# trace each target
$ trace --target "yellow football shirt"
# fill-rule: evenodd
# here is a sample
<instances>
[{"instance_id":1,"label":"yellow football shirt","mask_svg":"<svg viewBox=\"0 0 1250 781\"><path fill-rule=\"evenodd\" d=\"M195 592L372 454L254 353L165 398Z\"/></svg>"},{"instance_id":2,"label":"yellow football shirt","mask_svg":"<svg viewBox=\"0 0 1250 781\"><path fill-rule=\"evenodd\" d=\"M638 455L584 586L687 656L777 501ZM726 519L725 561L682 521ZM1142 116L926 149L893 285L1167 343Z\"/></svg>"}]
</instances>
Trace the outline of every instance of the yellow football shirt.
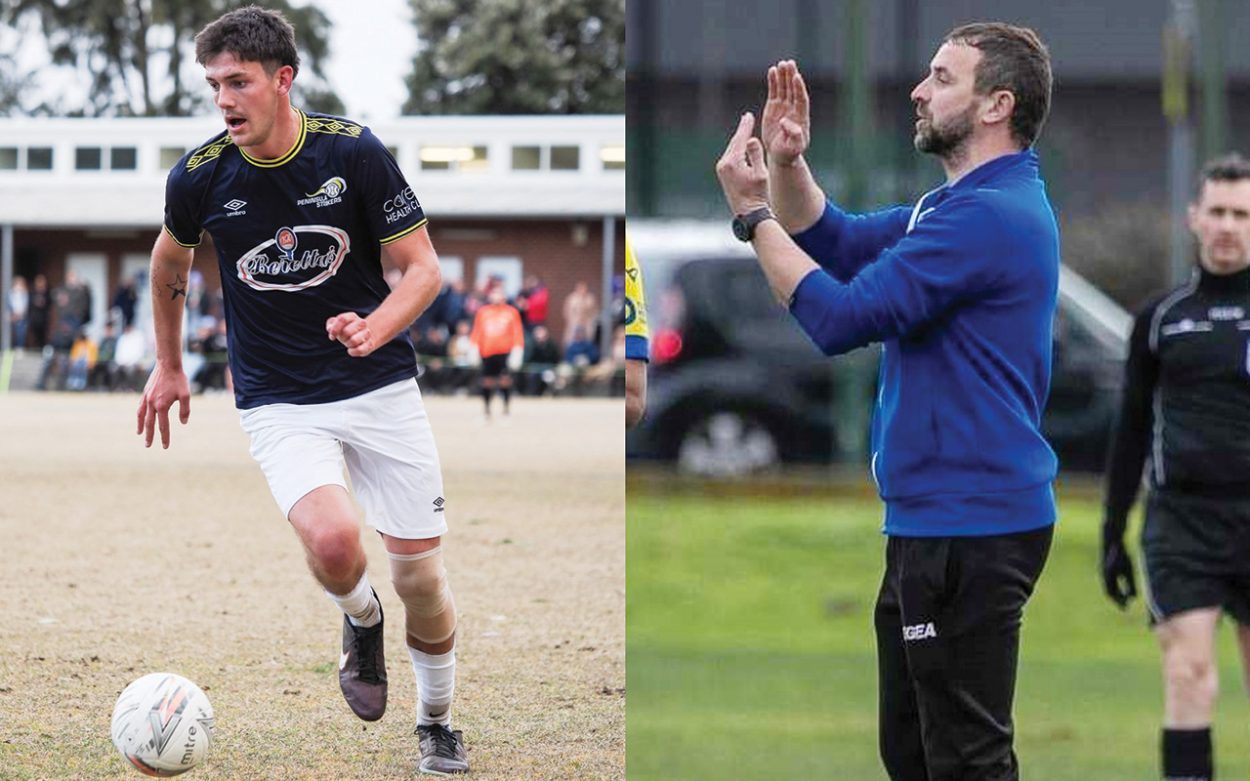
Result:
<instances>
[{"instance_id":1,"label":"yellow football shirt","mask_svg":"<svg viewBox=\"0 0 1250 781\"><path fill-rule=\"evenodd\" d=\"M642 274L640 267L634 254L627 234L625 249L625 305L626 355L627 359L648 360L648 332Z\"/></svg>"}]
</instances>

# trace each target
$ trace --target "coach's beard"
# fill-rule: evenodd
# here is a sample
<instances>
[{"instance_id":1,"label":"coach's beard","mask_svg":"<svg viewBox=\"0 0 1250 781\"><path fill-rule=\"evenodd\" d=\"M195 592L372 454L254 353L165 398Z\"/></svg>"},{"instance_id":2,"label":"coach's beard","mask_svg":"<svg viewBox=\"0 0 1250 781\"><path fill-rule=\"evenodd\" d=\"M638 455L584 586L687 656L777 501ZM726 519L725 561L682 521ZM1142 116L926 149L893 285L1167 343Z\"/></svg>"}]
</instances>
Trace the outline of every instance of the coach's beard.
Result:
<instances>
[{"instance_id":1,"label":"coach's beard","mask_svg":"<svg viewBox=\"0 0 1250 781\"><path fill-rule=\"evenodd\" d=\"M934 155L949 162L953 162L966 153L966 144L973 132L975 107L971 106L964 112L956 116L944 125L939 125L932 119L921 118L923 123L914 136L914 145L917 151Z\"/></svg>"}]
</instances>

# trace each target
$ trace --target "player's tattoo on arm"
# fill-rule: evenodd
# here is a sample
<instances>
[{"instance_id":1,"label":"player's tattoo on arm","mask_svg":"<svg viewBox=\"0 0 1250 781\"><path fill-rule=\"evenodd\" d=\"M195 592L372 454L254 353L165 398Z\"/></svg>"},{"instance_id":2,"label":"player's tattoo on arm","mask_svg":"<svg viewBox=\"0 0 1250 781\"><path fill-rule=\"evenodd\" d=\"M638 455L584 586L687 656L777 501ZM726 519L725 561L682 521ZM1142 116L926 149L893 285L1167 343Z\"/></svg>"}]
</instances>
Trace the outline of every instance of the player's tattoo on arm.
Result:
<instances>
[{"instance_id":1,"label":"player's tattoo on arm","mask_svg":"<svg viewBox=\"0 0 1250 781\"><path fill-rule=\"evenodd\" d=\"M186 281L181 278L180 274L176 274L176 279L174 283L167 283L165 286L171 290L171 300L175 300L180 295L186 298Z\"/></svg>"}]
</instances>

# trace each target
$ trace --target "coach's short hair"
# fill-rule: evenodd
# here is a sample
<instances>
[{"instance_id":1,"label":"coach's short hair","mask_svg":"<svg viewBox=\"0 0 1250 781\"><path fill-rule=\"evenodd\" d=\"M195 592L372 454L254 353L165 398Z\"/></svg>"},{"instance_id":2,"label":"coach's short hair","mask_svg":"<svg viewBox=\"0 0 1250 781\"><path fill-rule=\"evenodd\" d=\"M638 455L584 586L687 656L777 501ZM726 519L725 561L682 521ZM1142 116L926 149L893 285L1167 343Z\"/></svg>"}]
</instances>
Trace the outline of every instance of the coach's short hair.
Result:
<instances>
[{"instance_id":1,"label":"coach's short hair","mask_svg":"<svg viewBox=\"0 0 1250 781\"><path fill-rule=\"evenodd\" d=\"M1036 141L1049 112L1053 80L1048 50L1033 30L1004 23L991 22L966 24L952 29L943 42L971 45L981 51L983 57L976 67L974 89L979 94L986 95L997 90L1008 90L1015 96L1015 106L1009 123L1013 138L1023 147L1029 147Z\"/></svg>"},{"instance_id":2,"label":"coach's short hair","mask_svg":"<svg viewBox=\"0 0 1250 781\"><path fill-rule=\"evenodd\" d=\"M1233 182L1250 179L1250 162L1236 151L1222 156L1209 160L1203 167L1198 178L1195 194L1195 200L1200 199L1206 182Z\"/></svg>"},{"instance_id":3,"label":"coach's short hair","mask_svg":"<svg viewBox=\"0 0 1250 781\"><path fill-rule=\"evenodd\" d=\"M241 60L260 62L271 75L279 67L289 65L298 74L299 60L293 27L280 12L251 5L228 12L209 24L195 36L195 60L202 65L223 52L231 52Z\"/></svg>"}]
</instances>

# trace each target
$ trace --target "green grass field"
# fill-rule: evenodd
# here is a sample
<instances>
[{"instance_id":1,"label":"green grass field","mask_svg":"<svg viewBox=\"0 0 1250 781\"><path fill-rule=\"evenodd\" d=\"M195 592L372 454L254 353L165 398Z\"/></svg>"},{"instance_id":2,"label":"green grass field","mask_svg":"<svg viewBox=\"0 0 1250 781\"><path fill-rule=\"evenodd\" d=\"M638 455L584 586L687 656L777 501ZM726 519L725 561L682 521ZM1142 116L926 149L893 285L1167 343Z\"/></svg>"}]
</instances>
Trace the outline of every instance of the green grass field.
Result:
<instances>
[{"instance_id":1,"label":"green grass field","mask_svg":"<svg viewBox=\"0 0 1250 781\"><path fill-rule=\"evenodd\" d=\"M627 509L627 764L629 781L782 781L867 781L886 778L877 756L875 656L871 614L884 562L879 501L863 494L790 496L788 490L711 496L691 487L661 490L631 475ZM1163 706L1157 650L1140 599L1122 614L1103 597L1095 568L1100 497L1090 488L1060 490L1060 521L1049 562L1025 615L1016 708L1017 750L1024 778L1048 781L1140 781L1157 777L1158 731ZM1214 731L1218 777L1250 778L1250 719L1231 627L1223 626L1220 641L1221 698Z\"/></svg>"}]
</instances>

